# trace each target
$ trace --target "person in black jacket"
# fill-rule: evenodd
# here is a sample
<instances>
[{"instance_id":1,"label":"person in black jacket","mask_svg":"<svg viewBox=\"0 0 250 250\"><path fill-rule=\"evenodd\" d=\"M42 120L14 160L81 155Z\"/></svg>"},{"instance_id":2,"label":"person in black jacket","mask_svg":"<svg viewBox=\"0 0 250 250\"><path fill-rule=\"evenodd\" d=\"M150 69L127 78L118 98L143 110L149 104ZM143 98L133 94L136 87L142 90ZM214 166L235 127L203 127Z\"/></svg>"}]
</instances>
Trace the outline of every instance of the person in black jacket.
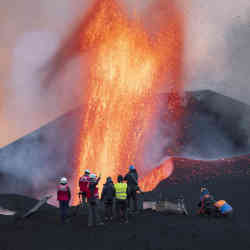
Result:
<instances>
[{"instance_id":1,"label":"person in black jacket","mask_svg":"<svg viewBox=\"0 0 250 250\"><path fill-rule=\"evenodd\" d=\"M124 179L125 180L127 181L128 189L128 207L130 210L131 206L131 198L133 201L133 212L137 212L138 208L137 203L137 191L139 190L138 183L138 175L136 170L134 166L132 164L129 168L129 171L126 175Z\"/></svg>"},{"instance_id":2,"label":"person in black jacket","mask_svg":"<svg viewBox=\"0 0 250 250\"><path fill-rule=\"evenodd\" d=\"M105 220L107 221L111 221L113 217L113 203L115 195L115 190L113 182L111 178L112 177L107 177L106 182L103 186L102 194L101 196L101 200L104 201L105 215Z\"/></svg>"}]
</instances>

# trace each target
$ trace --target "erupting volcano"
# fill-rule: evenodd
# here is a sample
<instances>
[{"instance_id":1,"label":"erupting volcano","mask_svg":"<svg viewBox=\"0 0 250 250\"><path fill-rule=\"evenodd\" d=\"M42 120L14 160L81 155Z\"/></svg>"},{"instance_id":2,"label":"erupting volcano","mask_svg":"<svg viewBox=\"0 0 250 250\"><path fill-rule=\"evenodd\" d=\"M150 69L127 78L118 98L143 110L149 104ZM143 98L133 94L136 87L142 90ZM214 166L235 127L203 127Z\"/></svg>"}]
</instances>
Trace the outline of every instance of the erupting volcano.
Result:
<instances>
[{"instance_id":1,"label":"erupting volcano","mask_svg":"<svg viewBox=\"0 0 250 250\"><path fill-rule=\"evenodd\" d=\"M86 168L98 174L102 174L102 182L109 176L115 178L119 174L125 174L129 165L134 164L142 177L152 176L144 166L143 157L142 157L144 145L150 142L149 132L152 127L152 122L155 118L155 112L157 108L156 95L163 87L173 93L174 98L170 103L172 111L177 114L180 112L180 103L178 99L182 89L181 77L182 71L183 43L183 19L181 13L172 1L156 1L147 14L148 25L144 25L138 17L131 18L124 7L113 0L99 0L93 5L85 19L81 35L82 53L87 54L89 66L89 74L87 89L84 93L86 104L82 112L83 116L81 133L79 143L77 170L77 180ZM169 161L165 167L170 165L170 171L161 171L160 178L152 178L147 184L146 190L152 189L161 180L167 177L171 171L172 166ZM152 16L158 18L150 18L150 12Z\"/></svg>"}]
</instances>

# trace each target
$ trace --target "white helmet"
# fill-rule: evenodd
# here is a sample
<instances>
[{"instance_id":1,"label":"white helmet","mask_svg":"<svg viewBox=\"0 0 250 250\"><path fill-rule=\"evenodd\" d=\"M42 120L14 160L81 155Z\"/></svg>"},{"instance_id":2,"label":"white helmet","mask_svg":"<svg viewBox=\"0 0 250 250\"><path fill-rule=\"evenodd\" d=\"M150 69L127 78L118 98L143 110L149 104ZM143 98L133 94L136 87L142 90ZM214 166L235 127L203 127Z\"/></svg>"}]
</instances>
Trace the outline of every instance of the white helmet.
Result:
<instances>
[{"instance_id":1,"label":"white helmet","mask_svg":"<svg viewBox=\"0 0 250 250\"><path fill-rule=\"evenodd\" d=\"M60 184L67 184L67 178L66 177L62 177L60 180Z\"/></svg>"},{"instance_id":2,"label":"white helmet","mask_svg":"<svg viewBox=\"0 0 250 250\"><path fill-rule=\"evenodd\" d=\"M85 174L90 174L90 170L86 169L85 172Z\"/></svg>"}]
</instances>

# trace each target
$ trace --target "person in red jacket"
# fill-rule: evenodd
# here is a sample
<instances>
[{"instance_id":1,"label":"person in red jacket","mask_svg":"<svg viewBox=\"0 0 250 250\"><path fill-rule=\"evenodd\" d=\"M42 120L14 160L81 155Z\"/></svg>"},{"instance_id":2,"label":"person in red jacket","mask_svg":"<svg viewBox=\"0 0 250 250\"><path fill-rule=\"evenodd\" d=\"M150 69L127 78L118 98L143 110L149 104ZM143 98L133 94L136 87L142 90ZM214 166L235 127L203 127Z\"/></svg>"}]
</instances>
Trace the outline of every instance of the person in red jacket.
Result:
<instances>
[{"instance_id":1,"label":"person in red jacket","mask_svg":"<svg viewBox=\"0 0 250 250\"><path fill-rule=\"evenodd\" d=\"M87 194L88 210L88 226L90 227L96 225L101 225L104 223L102 222L101 222L99 213L98 208L99 210L99 199L98 188L97 186L99 182L100 178L99 176L97 179L95 174L90 174L90 177L87 190Z\"/></svg>"},{"instance_id":2,"label":"person in red jacket","mask_svg":"<svg viewBox=\"0 0 250 250\"><path fill-rule=\"evenodd\" d=\"M63 177L62 177L60 181L60 185L58 186L57 193L57 199L59 202L59 204L61 215L62 224L63 222L64 224L67 217L67 214L69 206L69 202L71 198L71 192L69 187L67 183L67 178Z\"/></svg>"},{"instance_id":3,"label":"person in red jacket","mask_svg":"<svg viewBox=\"0 0 250 250\"><path fill-rule=\"evenodd\" d=\"M85 170L84 174L81 178L80 176L79 183L79 188L80 190L79 195L81 195L82 199L82 206L85 207L87 206L87 200L86 202L87 194L87 189L89 181L90 177L89 179L90 172L89 170Z\"/></svg>"}]
</instances>

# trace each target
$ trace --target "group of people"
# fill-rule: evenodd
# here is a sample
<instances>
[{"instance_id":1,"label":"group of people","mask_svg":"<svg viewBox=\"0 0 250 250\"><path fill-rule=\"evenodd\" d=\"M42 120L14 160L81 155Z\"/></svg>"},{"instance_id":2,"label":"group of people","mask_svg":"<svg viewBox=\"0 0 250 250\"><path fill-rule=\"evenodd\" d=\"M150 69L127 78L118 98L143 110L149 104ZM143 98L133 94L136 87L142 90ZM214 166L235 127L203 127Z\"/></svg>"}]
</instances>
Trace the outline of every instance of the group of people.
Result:
<instances>
[{"instance_id":1,"label":"group of people","mask_svg":"<svg viewBox=\"0 0 250 250\"><path fill-rule=\"evenodd\" d=\"M232 207L229 203L224 200L220 200L216 201L213 196L209 193L208 189L204 187L202 187L200 191L200 202L198 203L199 211L198 209L198 214L202 215L213 216L220 217L218 216L228 217L232 216L233 212L233 208Z\"/></svg>"},{"instance_id":2,"label":"group of people","mask_svg":"<svg viewBox=\"0 0 250 250\"><path fill-rule=\"evenodd\" d=\"M106 182L103 187L100 199L99 196L98 184L101 178L92 173L88 170L86 170L79 180L79 198L81 198L81 205L86 208L88 208L88 226L100 225L104 224L99 213L100 203L101 201L104 206L104 218L105 222L113 221L113 209L115 206L116 216L119 221L123 223L128 223L128 211L133 207L131 212L135 213L138 211L137 200L137 192L140 191L138 184L138 175L135 168L132 164L129 168L129 172L124 177L120 174L117 178L117 182L114 184L111 177L107 177ZM198 213L199 215L218 216L231 216L233 212L232 206L224 200L218 200L217 202L209 192L207 188L202 187L200 191L200 200L198 206L199 208ZM64 177L61 178L57 193L57 201L58 199L61 213L61 219L64 224L67 217L67 211L69 207L69 202L71 198L71 194L66 177Z\"/></svg>"},{"instance_id":3,"label":"group of people","mask_svg":"<svg viewBox=\"0 0 250 250\"><path fill-rule=\"evenodd\" d=\"M139 191L138 180L138 175L135 168L132 164L129 168L129 172L124 177L120 174L117 178L117 183L114 184L111 177L107 177L106 182L103 187L100 199L99 200L99 195L98 184L102 176L97 177L94 173L90 173L90 170L85 170L84 175L80 177L79 182L79 190L80 188L79 197L81 198L82 206L88 209L88 226L100 225L104 224L101 218L99 211L100 206L100 202L103 202L105 211L105 216L104 218L106 222L113 220L113 208L115 205L116 215L117 219L122 223L128 223L128 211L132 206L133 208L131 211L135 213L138 211L137 200L137 191ZM59 205L61 213L61 219L64 224L67 217L67 211L69 207L69 202L71 198L71 194L70 189L68 185L67 179L65 177L61 178L57 193L57 200L59 201Z\"/></svg>"}]
</instances>

